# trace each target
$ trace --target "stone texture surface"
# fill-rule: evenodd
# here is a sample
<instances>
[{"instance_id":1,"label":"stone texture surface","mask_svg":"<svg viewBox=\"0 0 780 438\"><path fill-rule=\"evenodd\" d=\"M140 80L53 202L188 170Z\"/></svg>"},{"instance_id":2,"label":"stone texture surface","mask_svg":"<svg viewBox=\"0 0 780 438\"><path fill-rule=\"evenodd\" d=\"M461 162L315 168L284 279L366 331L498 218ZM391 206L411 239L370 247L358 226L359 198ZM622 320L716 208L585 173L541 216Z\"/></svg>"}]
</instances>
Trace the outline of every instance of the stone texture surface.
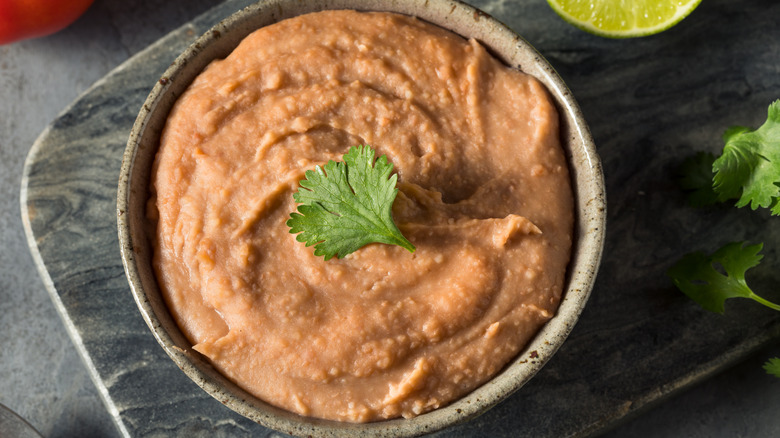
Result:
<instances>
[{"instance_id":1,"label":"stone texture surface","mask_svg":"<svg viewBox=\"0 0 780 438\"><path fill-rule=\"evenodd\" d=\"M133 0L127 1L97 0L86 14L66 30L52 36L0 46L0 248L0 402L26 419L45 437L118 437L118 431L70 338L32 259L24 233L20 211L20 186L25 158L36 138L65 107L96 81L129 57L219 2L214 0ZM0 429L0 437L10 436L5 429Z\"/></svg>"},{"instance_id":2,"label":"stone texture surface","mask_svg":"<svg viewBox=\"0 0 780 438\"><path fill-rule=\"evenodd\" d=\"M778 383L761 373L760 364L776 347L769 342L780 333L780 316L747 302L731 303L725 316L706 314L674 290L662 273L681 253L696 249L711 250L729 240L764 241L766 262L749 277L757 291L777 291L778 226L765 214L723 207L701 210L689 209L671 179L676 165L694 150L718 151L722 129L733 124L756 126L763 120L767 104L780 96L780 5L772 0L747 2L708 1L673 30L643 40L613 41L584 34L560 21L543 1L472 1L513 28L539 49L567 81L589 121L605 167L609 198L608 238L604 262L592 299L568 342L532 382L508 400L472 422L444 432L440 436L594 435L747 356L751 360L716 380L702 385L612 432L611 436L779 436L780 426L770 407L778 403ZM55 120L56 112L109 69L210 6L208 1L134 1L117 4L99 1L76 26L57 36L0 48L0 152L2 203L0 238L6 250L0 254L0 325L5 335L0 348L0 401L26 418L46 436L195 436L276 435L230 412L196 387L170 362L144 326L124 281L114 227L114 195L122 148L136 112L156 77L192 38L248 0L229 0L139 55L100 82ZM51 305L26 249L16 204L23 157L37 132L52 118L54 122L27 158L21 192L33 246L47 272L42 276L55 304ZM79 350L98 387L92 386L73 346ZM763 345L762 354L750 357L749 352ZM104 393L107 409L102 407L97 393ZM65 329L54 314L60 310Z\"/></svg>"}]
</instances>

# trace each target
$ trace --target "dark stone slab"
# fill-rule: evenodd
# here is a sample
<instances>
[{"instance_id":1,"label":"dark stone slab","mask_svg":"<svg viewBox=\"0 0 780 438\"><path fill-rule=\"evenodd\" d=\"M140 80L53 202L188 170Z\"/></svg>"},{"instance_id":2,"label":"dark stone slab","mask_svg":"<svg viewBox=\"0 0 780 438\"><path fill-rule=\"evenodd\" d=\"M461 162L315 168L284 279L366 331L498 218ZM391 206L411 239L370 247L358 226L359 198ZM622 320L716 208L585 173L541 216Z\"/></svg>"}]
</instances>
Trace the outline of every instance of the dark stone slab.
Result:
<instances>
[{"instance_id":1,"label":"dark stone slab","mask_svg":"<svg viewBox=\"0 0 780 438\"><path fill-rule=\"evenodd\" d=\"M638 40L607 40L585 34L565 24L542 2L497 1L472 1L501 20L534 44L561 74L582 106L603 160L608 190L608 234L603 264L592 298L569 340L532 382L499 406L471 422L443 432L439 436L588 436L740 359L780 333L780 315L748 302L730 302L726 316L706 313L675 290L663 273L681 254L694 250L711 250L731 240L764 241L765 263L749 273L749 280L757 291L776 291L780 273L771 266L777 262L780 229L766 213L723 207L691 209L672 180L676 166L695 150L720 151L722 130L733 124L756 126L763 122L768 104L779 96L780 4L772 0L745 2L708 0L678 26L662 34ZM43 279L123 436L273 436L278 435L233 413L189 381L164 354L139 316L123 274L115 228L115 193L122 152L132 123L151 86L181 50L220 19L247 4L249 0L229 0L122 64L70 106L40 137L27 158L22 185L23 212L29 243Z\"/></svg>"}]
</instances>

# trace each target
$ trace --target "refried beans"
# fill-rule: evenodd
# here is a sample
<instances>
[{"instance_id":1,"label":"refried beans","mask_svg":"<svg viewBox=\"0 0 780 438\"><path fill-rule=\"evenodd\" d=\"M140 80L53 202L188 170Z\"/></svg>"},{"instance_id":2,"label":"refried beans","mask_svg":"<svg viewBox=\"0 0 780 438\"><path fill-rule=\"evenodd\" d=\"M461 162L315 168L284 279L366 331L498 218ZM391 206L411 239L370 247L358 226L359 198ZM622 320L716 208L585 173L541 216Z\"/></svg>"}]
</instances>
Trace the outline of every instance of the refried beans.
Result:
<instances>
[{"instance_id":1,"label":"refried beans","mask_svg":"<svg viewBox=\"0 0 780 438\"><path fill-rule=\"evenodd\" d=\"M329 11L299 16L259 29L247 37L226 59L212 62L178 100L168 118L154 166L149 216L156 227L154 267L170 311L189 340L221 373L261 400L302 415L353 422L415 416L458 399L498 373L555 313L561 297L571 247L573 216L571 184L559 136L558 116L548 93L538 80L502 64L477 43L417 19L396 14ZM394 222L417 249L413 254L398 246L372 243L341 259L324 260L295 238L285 223L296 207L293 196L305 171L342 157L351 146L369 144L396 167L399 191L393 207Z\"/></svg>"}]
</instances>

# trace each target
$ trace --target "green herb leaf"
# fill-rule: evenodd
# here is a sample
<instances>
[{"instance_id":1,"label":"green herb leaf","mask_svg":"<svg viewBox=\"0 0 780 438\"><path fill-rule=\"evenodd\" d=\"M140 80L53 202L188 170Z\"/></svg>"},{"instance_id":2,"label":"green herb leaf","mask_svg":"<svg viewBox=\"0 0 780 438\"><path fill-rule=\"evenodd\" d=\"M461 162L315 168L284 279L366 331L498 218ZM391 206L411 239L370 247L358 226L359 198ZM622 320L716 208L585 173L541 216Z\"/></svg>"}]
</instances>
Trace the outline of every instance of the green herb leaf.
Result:
<instances>
[{"instance_id":1,"label":"green herb leaf","mask_svg":"<svg viewBox=\"0 0 780 438\"><path fill-rule=\"evenodd\" d=\"M680 169L682 176L679 180L681 187L689 192L689 199L694 206L708 205L714 201L721 202L731 199L737 199L736 207L750 206L754 210L759 207L770 208L772 215L780 215L780 99L769 105L767 120L761 127L754 131L746 127L737 126L727 129L723 137L725 145L722 155L713 161L713 155L701 153L685 161ZM745 279L746 271L760 264L762 244L746 246L739 241L724 246L711 255L698 252L687 254L666 272L679 289L707 310L723 314L726 300L735 297L749 298L769 308L780 311L780 305L770 302L755 294L748 286ZM780 378L780 358L772 358L762 366L768 373ZM711 170L706 169L708 161L712 163ZM712 174L712 184L707 183Z\"/></svg>"},{"instance_id":2,"label":"green herb leaf","mask_svg":"<svg viewBox=\"0 0 780 438\"><path fill-rule=\"evenodd\" d=\"M764 370L769 374L773 375L780 378L780 358L770 358L763 366Z\"/></svg>"},{"instance_id":3,"label":"green herb leaf","mask_svg":"<svg viewBox=\"0 0 780 438\"><path fill-rule=\"evenodd\" d=\"M718 201L718 196L713 189L713 163L716 157L711 153L703 152L699 152L694 155L684 160L678 169L678 184L680 188L687 192L688 199L691 205L695 207L702 207L716 204Z\"/></svg>"},{"instance_id":4,"label":"green herb leaf","mask_svg":"<svg viewBox=\"0 0 780 438\"><path fill-rule=\"evenodd\" d=\"M758 253L762 250L763 244L745 246L743 242L734 242L724 246L709 256L701 252L695 252L686 255L666 272L680 290L707 310L718 313L724 313L724 300L736 297L749 298L776 310L780 310L780 306L765 300L754 293L746 283L745 274L747 270L758 265L763 256Z\"/></svg>"},{"instance_id":5,"label":"green herb leaf","mask_svg":"<svg viewBox=\"0 0 780 438\"><path fill-rule=\"evenodd\" d=\"M767 120L761 127L754 131L744 127L732 127L724 135L725 146L722 154L713 164L713 187L718 196L719 201L736 198L738 207L749 205L754 210L759 207L770 208L773 215L780 215L780 204L778 200L780 193L780 99L769 105Z\"/></svg>"},{"instance_id":6,"label":"green herb leaf","mask_svg":"<svg viewBox=\"0 0 780 438\"><path fill-rule=\"evenodd\" d=\"M343 162L329 161L323 168L319 166L305 173L306 179L300 181L301 188L293 195L296 202L301 203L287 222L292 234L298 233L297 240L315 248L314 254L328 260L334 256L341 258L370 243L383 243L401 246L413 253L416 248L404 237L393 221L391 209L398 191L396 187L397 175L391 175L393 167L384 154L374 162L375 152L369 145L353 146L343 158Z\"/></svg>"}]
</instances>

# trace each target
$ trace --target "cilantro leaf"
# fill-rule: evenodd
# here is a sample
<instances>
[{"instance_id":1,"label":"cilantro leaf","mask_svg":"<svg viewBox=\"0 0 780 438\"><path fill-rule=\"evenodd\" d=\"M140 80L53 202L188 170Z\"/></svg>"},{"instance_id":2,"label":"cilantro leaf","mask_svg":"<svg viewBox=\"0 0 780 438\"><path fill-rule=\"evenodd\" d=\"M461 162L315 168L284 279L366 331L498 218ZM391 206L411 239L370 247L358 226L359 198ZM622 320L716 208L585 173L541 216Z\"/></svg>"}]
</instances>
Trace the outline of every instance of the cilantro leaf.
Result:
<instances>
[{"instance_id":1,"label":"cilantro leaf","mask_svg":"<svg viewBox=\"0 0 780 438\"><path fill-rule=\"evenodd\" d=\"M296 202L301 204L286 223L290 228L290 233L299 235L295 239L315 248L314 254L328 260L334 256L341 258L370 243L382 243L398 245L412 252L416 249L402 234L393 221L391 209L398 191L396 187L397 175L391 175L393 167L384 154L374 162L375 152L369 145L353 146L343 157L343 162L329 161L323 168L319 166L305 173L306 179L300 181L301 188L293 195Z\"/></svg>"},{"instance_id":2,"label":"cilantro leaf","mask_svg":"<svg viewBox=\"0 0 780 438\"><path fill-rule=\"evenodd\" d=\"M769 374L773 375L780 378L780 358L776 358L771 358L763 365L763 369Z\"/></svg>"},{"instance_id":3,"label":"cilantro leaf","mask_svg":"<svg viewBox=\"0 0 780 438\"><path fill-rule=\"evenodd\" d=\"M713 153L703 152L699 152L683 161L678 169L678 175L677 182L681 189L687 192L688 199L691 205L695 207L702 207L716 204L718 201L718 195L713 189L713 174L712 167L716 158Z\"/></svg>"},{"instance_id":4,"label":"cilantro leaf","mask_svg":"<svg viewBox=\"0 0 780 438\"><path fill-rule=\"evenodd\" d=\"M736 297L749 298L776 310L780 310L779 306L764 299L755 294L746 283L745 274L747 270L758 265L763 257L759 253L764 245L760 244L745 246L743 242L734 242L724 246L709 256L701 252L690 253L686 255L668 270L667 274L680 290L707 310L718 313L724 313L724 300ZM725 273L718 271L719 266Z\"/></svg>"},{"instance_id":5,"label":"cilantro leaf","mask_svg":"<svg viewBox=\"0 0 780 438\"><path fill-rule=\"evenodd\" d=\"M761 127L754 131L744 127L732 127L724 135L725 146L722 154L713 164L713 187L720 201L737 198L737 208L749 205L754 210L759 207L770 208L773 215L780 215L780 204L777 199L780 195L780 99L769 105L767 120Z\"/></svg>"}]
</instances>

